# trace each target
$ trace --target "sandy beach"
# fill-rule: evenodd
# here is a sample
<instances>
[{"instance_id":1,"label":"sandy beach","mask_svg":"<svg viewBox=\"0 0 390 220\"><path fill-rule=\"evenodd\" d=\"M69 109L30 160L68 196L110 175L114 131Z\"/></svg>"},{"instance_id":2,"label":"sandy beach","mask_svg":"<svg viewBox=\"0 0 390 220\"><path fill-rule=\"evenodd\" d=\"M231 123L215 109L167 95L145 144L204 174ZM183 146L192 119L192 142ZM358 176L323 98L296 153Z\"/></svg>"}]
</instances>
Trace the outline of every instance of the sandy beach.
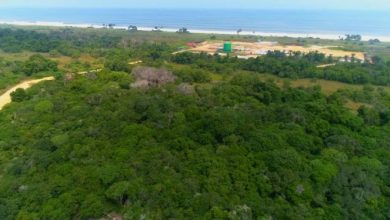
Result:
<instances>
[{"instance_id":1,"label":"sandy beach","mask_svg":"<svg viewBox=\"0 0 390 220\"><path fill-rule=\"evenodd\" d=\"M324 39L337 40L341 37L345 37L343 33L338 34L310 33L294 33L272 32L261 32L247 31L243 30L239 35L257 36L274 37L282 37L305 38L317 38ZM87 28L104 28L103 25L81 24L69 24L61 22L38 22L16 21L0 21L0 24L6 25L27 26L37 26L60 27L64 27ZM191 33L207 34L211 34L234 35L238 32L231 30L203 30L189 29ZM372 39L378 39L383 42L390 42L390 36L382 36L366 35L362 35L362 40L366 41ZM151 31L155 30L154 27L138 27L138 30L143 31ZM179 29L169 28L162 28L158 30L166 32L175 32ZM115 26L114 29L127 29L127 26Z\"/></svg>"}]
</instances>

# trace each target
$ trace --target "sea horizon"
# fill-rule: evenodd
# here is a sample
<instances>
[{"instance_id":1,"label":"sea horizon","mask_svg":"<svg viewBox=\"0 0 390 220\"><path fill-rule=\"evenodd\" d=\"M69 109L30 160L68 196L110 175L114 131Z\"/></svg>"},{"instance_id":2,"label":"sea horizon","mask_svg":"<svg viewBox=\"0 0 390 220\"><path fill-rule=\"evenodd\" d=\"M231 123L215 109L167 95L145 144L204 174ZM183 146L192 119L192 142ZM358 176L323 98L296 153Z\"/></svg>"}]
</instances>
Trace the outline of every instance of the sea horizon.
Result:
<instances>
[{"instance_id":1,"label":"sea horizon","mask_svg":"<svg viewBox=\"0 0 390 220\"><path fill-rule=\"evenodd\" d=\"M135 25L141 30L151 30L155 27L159 27L163 31L173 32L183 27L188 28L189 32L198 33L233 34L242 29L241 34L245 35L311 37L337 39L348 34L361 34L364 40L375 38L385 41L390 41L390 14L385 10L312 10L282 9L278 10L272 9L240 9L236 10L230 9L153 9L131 8L122 9L108 8L0 8L0 23L6 24L25 25L64 26L86 27L91 26L99 28L104 24L115 24L117 28L125 28L130 25Z\"/></svg>"}]
</instances>

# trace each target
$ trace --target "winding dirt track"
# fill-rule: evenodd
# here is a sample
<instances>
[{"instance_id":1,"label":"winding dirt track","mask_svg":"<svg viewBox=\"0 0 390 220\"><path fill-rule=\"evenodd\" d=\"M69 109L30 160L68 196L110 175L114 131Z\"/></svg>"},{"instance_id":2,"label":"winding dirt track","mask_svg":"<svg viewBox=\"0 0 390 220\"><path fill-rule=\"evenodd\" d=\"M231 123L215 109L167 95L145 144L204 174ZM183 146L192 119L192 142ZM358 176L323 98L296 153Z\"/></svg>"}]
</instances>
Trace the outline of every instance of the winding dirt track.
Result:
<instances>
[{"instance_id":1,"label":"winding dirt track","mask_svg":"<svg viewBox=\"0 0 390 220\"><path fill-rule=\"evenodd\" d=\"M0 95L0 111L8 104L12 102L11 97L11 93L15 91L20 88L25 89L27 89L36 84L45 81L50 81L55 80L55 77L51 76L47 77L46 77L39 79L27 80L20 83L7 90L7 91ZM84 75L88 73L97 73L103 70L101 69L94 69L96 70L92 70L79 72L76 74L83 75ZM143 62L141 61L130 62L129 64L133 65L138 64Z\"/></svg>"},{"instance_id":2,"label":"winding dirt track","mask_svg":"<svg viewBox=\"0 0 390 220\"><path fill-rule=\"evenodd\" d=\"M7 90L6 92L0 95L0 110L2 110L7 104L11 103L11 93L15 91L20 88L25 89L27 89L34 85L43 81L49 81L54 80L56 79L52 76L48 77L46 77L39 79L30 80L24 81Z\"/></svg>"}]
</instances>

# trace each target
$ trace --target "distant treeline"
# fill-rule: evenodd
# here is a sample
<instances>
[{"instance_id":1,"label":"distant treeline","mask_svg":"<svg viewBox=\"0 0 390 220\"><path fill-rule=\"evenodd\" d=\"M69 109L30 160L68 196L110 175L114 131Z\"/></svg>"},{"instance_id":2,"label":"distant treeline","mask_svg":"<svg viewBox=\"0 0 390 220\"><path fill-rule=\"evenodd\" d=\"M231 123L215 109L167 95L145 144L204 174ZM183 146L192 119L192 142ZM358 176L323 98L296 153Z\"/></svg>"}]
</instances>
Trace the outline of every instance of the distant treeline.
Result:
<instances>
[{"instance_id":1,"label":"distant treeline","mask_svg":"<svg viewBox=\"0 0 390 220\"><path fill-rule=\"evenodd\" d=\"M176 63L181 64L192 64L202 68L217 72L225 72L237 70L243 70L252 71L260 73L267 73L288 78L314 78L338 81L347 83L358 84L365 84L386 85L390 84L390 62L384 63L377 57L374 64L354 62L339 62L333 57L315 52L304 54L296 52L289 55L279 51L275 51L263 56L246 60L233 57L223 57L216 55L185 53L176 54L171 60ZM317 66L325 63L336 63L336 65L323 68L318 68Z\"/></svg>"},{"instance_id":2,"label":"distant treeline","mask_svg":"<svg viewBox=\"0 0 390 220\"><path fill-rule=\"evenodd\" d=\"M317 52L313 52L305 54L298 52L292 52L288 54L279 51L271 52L264 56L245 60L234 57L223 57L215 55L183 53L170 55L175 49L174 45L155 41L142 42L133 39L125 33L108 30L88 30L66 29L30 30L6 28L0 28L0 50L7 52L20 52L24 51L49 53L54 55L77 56L83 53L87 53L93 56L103 58L111 63L112 70L128 70L126 59L137 59L150 60L152 65L161 64L168 61L180 64L192 64L207 70L219 73L237 70L244 70L271 74L288 78L314 78L332 80L355 84L363 84L386 85L390 84L390 62L384 62L378 57L373 57L373 64L367 63L360 63L352 58L351 62L340 62L332 56L326 56ZM336 63L337 65L324 68L317 68L318 65Z\"/></svg>"},{"instance_id":3,"label":"distant treeline","mask_svg":"<svg viewBox=\"0 0 390 220\"><path fill-rule=\"evenodd\" d=\"M79 51L84 50L96 48L112 48L116 47L121 38L117 36L102 33L97 35L95 31L90 33L86 32L80 33L71 29L51 30L45 32L39 31L6 28L2 30L0 27L0 49L6 52L10 52L14 53L23 51L40 52L50 52L55 50L64 55L68 55L70 56Z\"/></svg>"}]
</instances>

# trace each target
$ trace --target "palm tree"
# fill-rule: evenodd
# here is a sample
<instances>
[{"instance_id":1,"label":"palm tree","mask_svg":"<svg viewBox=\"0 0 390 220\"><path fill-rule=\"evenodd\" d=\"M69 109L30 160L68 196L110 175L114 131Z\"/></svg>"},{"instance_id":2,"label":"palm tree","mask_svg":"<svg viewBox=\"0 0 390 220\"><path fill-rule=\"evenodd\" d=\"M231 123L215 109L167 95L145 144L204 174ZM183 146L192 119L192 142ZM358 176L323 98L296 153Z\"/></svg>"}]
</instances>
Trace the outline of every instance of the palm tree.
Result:
<instances>
[{"instance_id":1,"label":"palm tree","mask_svg":"<svg viewBox=\"0 0 390 220\"><path fill-rule=\"evenodd\" d=\"M181 28L176 32L179 33L189 33L188 29L185 27Z\"/></svg>"},{"instance_id":2,"label":"palm tree","mask_svg":"<svg viewBox=\"0 0 390 220\"><path fill-rule=\"evenodd\" d=\"M355 54L352 54L351 59L351 63L355 63L356 59Z\"/></svg>"},{"instance_id":3,"label":"palm tree","mask_svg":"<svg viewBox=\"0 0 390 220\"><path fill-rule=\"evenodd\" d=\"M138 30L137 26L131 25L129 27L128 25L128 30L131 31L137 31Z\"/></svg>"}]
</instances>

